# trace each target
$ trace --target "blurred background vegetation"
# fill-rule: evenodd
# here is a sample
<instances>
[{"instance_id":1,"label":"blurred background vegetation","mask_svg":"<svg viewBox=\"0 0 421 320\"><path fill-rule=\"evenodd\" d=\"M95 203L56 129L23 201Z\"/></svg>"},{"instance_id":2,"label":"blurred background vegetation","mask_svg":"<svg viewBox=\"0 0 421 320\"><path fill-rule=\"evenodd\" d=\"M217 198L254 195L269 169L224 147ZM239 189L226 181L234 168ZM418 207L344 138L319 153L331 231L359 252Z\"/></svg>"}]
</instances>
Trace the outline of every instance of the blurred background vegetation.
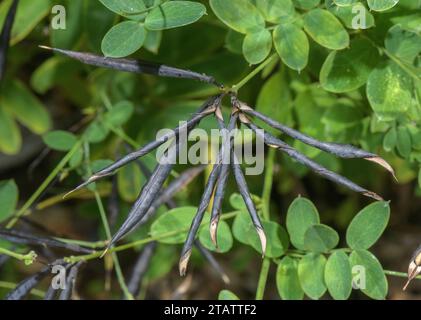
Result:
<instances>
[{"instance_id":1,"label":"blurred background vegetation","mask_svg":"<svg viewBox=\"0 0 421 320\"><path fill-rule=\"evenodd\" d=\"M0 92L0 181L14 179L19 189L19 207L25 202L52 171L68 149L54 150L46 144L49 131L62 130L77 135L86 129L90 131L90 155L93 168L127 153L127 136L140 145L153 139L158 129L175 127L180 120L187 119L208 96L218 92L215 88L201 83L153 77L93 68L41 49L37 45L43 45L101 54L101 41L109 29L122 18L112 12L95 0L21 0L12 34L6 73ZM288 68L277 59L239 90L239 97L262 112L283 123L322 140L354 144L379 154L389 161L396 171L398 183L387 173L370 163L360 160L341 160L291 141L299 150L326 166L391 201L391 219L385 233L373 250L385 269L406 272L410 257L421 241L421 116L421 81L413 81L411 107L391 120L383 121L374 113L367 98L365 86L350 92L336 94L325 90L319 82L320 70L330 51L310 39L309 65L300 73ZM192 25L159 32L131 57L163 63L208 74L228 86L237 83L253 69L242 55L243 36L229 29L215 17L206 0L199 1L207 5L207 15ZM38 223L49 234L67 238L94 241L104 237L95 200L90 192L82 192L67 200L61 200L61 195L80 182L85 173L83 165L83 150L80 149L32 208L32 214L19 222L19 228L39 232ZM311 173L305 168L278 154L275 163L271 205L272 219L284 225L287 207L299 194L308 198L317 206L323 222L333 227L342 235L354 215L370 202L359 195L343 189ZM160 244L153 259L142 289L142 295L147 298L171 298L176 293L188 298L216 298L220 290L226 287L200 256L194 255L189 278L179 278L177 264L180 247ZM373 12L375 27L363 31L347 30L351 33L364 32L381 47L391 27L400 25L418 35L410 40L417 43L419 49L412 62L414 77L421 77L420 39L421 35L420 1L402 0L392 9L382 13ZM235 241L230 253L215 254L231 279L230 289L242 298L254 298L261 258L253 249ZM119 297L118 283L113 278L110 292L104 289L107 267L102 260L94 260L85 267L79 282L81 296L94 299ZM129 166L117 174L121 214L116 226L120 225L145 180L138 166ZM0 279L15 284L39 268L37 263L28 268L18 261L9 261L0 267ZM133 112L126 123L118 123L117 129L105 126L102 120L109 107L126 101L133 106ZM421 281L415 281L405 293L401 290L405 279L389 277L389 299L421 298ZM178 205L197 205L206 179L202 176L175 197ZM65 30L51 30L51 6L62 3L67 9L67 26ZM136 256L134 249L118 254L124 272L128 272ZM247 176L251 193L262 194L263 176ZM266 298L277 298L274 270L270 270ZM99 185L100 192L106 202L112 184L106 180ZM3 0L0 4L0 25L2 25L11 1ZM208 129L218 127L214 119L206 119L200 126ZM129 240L137 239L148 232L145 228L129 236ZM235 192L234 183L230 179L227 194ZM231 211L227 196L223 211ZM364 298L361 293L354 291L352 298ZM146 159L148 166L153 166L154 156ZM379 77L378 86L387 79ZM0 296L9 290L0 288Z\"/></svg>"}]
</instances>

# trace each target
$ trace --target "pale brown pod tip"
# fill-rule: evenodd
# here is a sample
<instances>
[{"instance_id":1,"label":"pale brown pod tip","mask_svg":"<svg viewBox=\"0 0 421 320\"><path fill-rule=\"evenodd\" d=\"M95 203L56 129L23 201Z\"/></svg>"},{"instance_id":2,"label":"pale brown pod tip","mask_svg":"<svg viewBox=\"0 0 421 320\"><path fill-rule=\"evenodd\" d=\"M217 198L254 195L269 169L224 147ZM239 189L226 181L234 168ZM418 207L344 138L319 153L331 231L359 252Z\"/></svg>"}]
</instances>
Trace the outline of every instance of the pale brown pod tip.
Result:
<instances>
[{"instance_id":1,"label":"pale brown pod tip","mask_svg":"<svg viewBox=\"0 0 421 320\"><path fill-rule=\"evenodd\" d=\"M262 253L262 258L264 258L266 253L266 249L267 243L266 234L265 236L264 230L259 227L256 227L256 230L258 234L261 243Z\"/></svg>"},{"instance_id":2,"label":"pale brown pod tip","mask_svg":"<svg viewBox=\"0 0 421 320\"><path fill-rule=\"evenodd\" d=\"M185 276L188 264L191 254L191 250L188 250L181 258L179 262L179 270L180 276Z\"/></svg>"},{"instance_id":3,"label":"pale brown pod tip","mask_svg":"<svg viewBox=\"0 0 421 320\"><path fill-rule=\"evenodd\" d=\"M219 221L219 219L217 218L213 220L212 220L210 224L210 236L212 241L216 248L218 248L217 239L217 229Z\"/></svg>"},{"instance_id":4,"label":"pale brown pod tip","mask_svg":"<svg viewBox=\"0 0 421 320\"><path fill-rule=\"evenodd\" d=\"M394 170L390 164L387 161L380 157L374 157L370 158L366 158L364 159L378 164L384 168L391 173L395 180L398 181L398 180L395 174Z\"/></svg>"}]
</instances>

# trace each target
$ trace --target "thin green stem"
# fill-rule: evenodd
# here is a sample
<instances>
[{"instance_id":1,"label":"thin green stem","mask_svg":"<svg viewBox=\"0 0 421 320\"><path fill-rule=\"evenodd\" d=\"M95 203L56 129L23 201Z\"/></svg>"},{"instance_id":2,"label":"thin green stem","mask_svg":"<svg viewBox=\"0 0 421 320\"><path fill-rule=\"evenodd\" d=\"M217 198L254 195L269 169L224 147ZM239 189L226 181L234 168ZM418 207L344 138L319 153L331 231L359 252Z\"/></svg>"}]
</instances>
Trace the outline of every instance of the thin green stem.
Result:
<instances>
[{"instance_id":1,"label":"thin green stem","mask_svg":"<svg viewBox=\"0 0 421 320\"><path fill-rule=\"evenodd\" d=\"M93 242L78 240L68 239L56 237L54 239L70 244L73 244L82 246L93 249L103 248L106 246L107 242L108 241L99 241Z\"/></svg>"},{"instance_id":2,"label":"thin green stem","mask_svg":"<svg viewBox=\"0 0 421 320\"><path fill-rule=\"evenodd\" d=\"M388 270L384 270L384 272L386 275L398 277L408 278L408 274L407 273L394 271ZM418 276L413 279L416 279L421 280L421 275L418 275Z\"/></svg>"},{"instance_id":3,"label":"thin green stem","mask_svg":"<svg viewBox=\"0 0 421 320\"><path fill-rule=\"evenodd\" d=\"M27 211L45 190L60 172L67 164L74 154L78 151L82 144L82 140L79 140L73 147L62 159L49 175L32 195L15 215L12 219L7 225L6 228L10 229L17 223L20 218L27 213Z\"/></svg>"},{"instance_id":4,"label":"thin green stem","mask_svg":"<svg viewBox=\"0 0 421 320\"><path fill-rule=\"evenodd\" d=\"M270 147L268 154L266 164L266 170L264 180L263 190L262 195L263 211L263 215L264 219L269 220L270 220L270 212L269 208L270 204L270 198L272 189L273 179L274 162L276 153L275 154L275 149L271 148Z\"/></svg>"},{"instance_id":5,"label":"thin green stem","mask_svg":"<svg viewBox=\"0 0 421 320\"><path fill-rule=\"evenodd\" d=\"M14 252L4 248L0 247L0 254L6 255L21 261L28 265L33 263L35 260L37 256L35 252L34 251L30 251L30 252L26 254L22 254Z\"/></svg>"},{"instance_id":6,"label":"thin green stem","mask_svg":"<svg viewBox=\"0 0 421 320\"><path fill-rule=\"evenodd\" d=\"M276 53L272 55L258 66L251 72L239 82L233 86L232 85L231 91L236 92L252 79L254 77L268 65L274 61L276 59L278 59L278 55Z\"/></svg>"},{"instance_id":7,"label":"thin green stem","mask_svg":"<svg viewBox=\"0 0 421 320\"><path fill-rule=\"evenodd\" d=\"M108 250L108 253L124 251L133 248L141 246L151 242L157 241L163 239L174 236L181 233L186 232L190 229L188 228L181 228L183 229L178 229L160 234L152 236L119 246L113 247ZM72 264L81 261L85 261L92 260L98 258L102 255L103 251L99 251L91 254L77 256L73 256L65 258L65 261ZM224 220L230 219L236 216L241 211L235 211L221 215L221 219ZM205 225L207 222L203 221L201 225Z\"/></svg>"},{"instance_id":8,"label":"thin green stem","mask_svg":"<svg viewBox=\"0 0 421 320\"><path fill-rule=\"evenodd\" d=\"M0 288L10 289L14 289L16 288L17 284L9 282L1 281L0 282ZM30 294L39 298L44 298L45 294L46 293L42 291L37 289L32 289L30 292Z\"/></svg>"},{"instance_id":9,"label":"thin green stem","mask_svg":"<svg viewBox=\"0 0 421 320\"><path fill-rule=\"evenodd\" d=\"M111 253L114 264L118 282L124 294L128 300L134 300L133 296L128 289L124 278L118 258L115 252ZM95 198L97 204L104 229L108 240L112 239L112 236L105 209L100 196L94 185L94 191L93 191ZM89 143L85 142L84 144L86 165L87 170L89 175L91 175L91 169L89 163L90 152L89 147Z\"/></svg>"},{"instance_id":10,"label":"thin green stem","mask_svg":"<svg viewBox=\"0 0 421 320\"><path fill-rule=\"evenodd\" d=\"M121 288L124 294L128 300L134 300L134 298L127 287L123 273L121 269L121 266L119 262L117 254L114 252L111 253L115 268L115 269L118 281ZM97 191L94 191L95 197L100 213L106 233L108 239L111 239L111 233L109 225L107 219L104 207L100 197Z\"/></svg>"},{"instance_id":11,"label":"thin green stem","mask_svg":"<svg viewBox=\"0 0 421 320\"><path fill-rule=\"evenodd\" d=\"M275 149L270 149L266 162L266 169L262 196L263 210L263 215L265 220L270 220L270 197L272 189L273 179L273 172L275 156ZM256 293L256 300L261 300L263 299L270 267L271 260L266 256L263 261L259 277Z\"/></svg>"},{"instance_id":12,"label":"thin green stem","mask_svg":"<svg viewBox=\"0 0 421 320\"><path fill-rule=\"evenodd\" d=\"M265 257L263 261L259 277L257 289L256 294L256 300L263 300L265 290L269 271L270 267L270 259L266 257Z\"/></svg>"}]
</instances>

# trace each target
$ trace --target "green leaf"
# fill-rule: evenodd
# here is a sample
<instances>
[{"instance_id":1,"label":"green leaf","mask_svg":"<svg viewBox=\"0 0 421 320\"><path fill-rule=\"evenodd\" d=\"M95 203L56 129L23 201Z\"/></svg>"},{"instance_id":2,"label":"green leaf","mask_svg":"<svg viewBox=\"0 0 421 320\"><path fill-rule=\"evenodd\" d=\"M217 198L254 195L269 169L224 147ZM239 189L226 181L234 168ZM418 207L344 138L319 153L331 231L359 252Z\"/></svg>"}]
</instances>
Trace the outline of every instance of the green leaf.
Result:
<instances>
[{"instance_id":1,"label":"green leaf","mask_svg":"<svg viewBox=\"0 0 421 320\"><path fill-rule=\"evenodd\" d=\"M23 83L18 80L5 83L2 92L2 106L9 110L11 114L13 114L17 120L33 132L37 134L42 134L49 130L51 126L51 121L49 113L43 105L26 87Z\"/></svg>"},{"instance_id":2,"label":"green leaf","mask_svg":"<svg viewBox=\"0 0 421 320\"><path fill-rule=\"evenodd\" d=\"M389 152L393 150L396 146L397 142L397 131L395 127L392 127L385 135L383 141L383 147L385 151Z\"/></svg>"},{"instance_id":3,"label":"green leaf","mask_svg":"<svg viewBox=\"0 0 421 320\"><path fill-rule=\"evenodd\" d=\"M293 201L289 207L287 214L286 221L286 225L290 238L291 243L298 249L305 250L304 241L304 236L307 229L311 226L320 222L318 212L316 208L312 202L306 198L298 197Z\"/></svg>"},{"instance_id":4,"label":"green leaf","mask_svg":"<svg viewBox=\"0 0 421 320\"><path fill-rule=\"evenodd\" d=\"M157 241L168 244L179 244L183 243L186 239L187 235L193 219L197 211L197 207L180 207L168 211L161 216L152 224L151 229L151 237L158 237L163 234L171 232L178 231L173 235L168 237L162 238L158 238Z\"/></svg>"},{"instance_id":5,"label":"green leaf","mask_svg":"<svg viewBox=\"0 0 421 320\"><path fill-rule=\"evenodd\" d=\"M69 132L57 130L58 131L52 131L47 133L42 137L45 144L50 148L54 150L61 151L69 151L77 142L77 137L73 134Z\"/></svg>"},{"instance_id":6,"label":"green leaf","mask_svg":"<svg viewBox=\"0 0 421 320\"><path fill-rule=\"evenodd\" d=\"M412 149L412 137L408 129L409 128L403 127L405 126L400 126L397 130L397 149L400 155L405 158L408 158L411 153Z\"/></svg>"},{"instance_id":7,"label":"green leaf","mask_svg":"<svg viewBox=\"0 0 421 320\"><path fill-rule=\"evenodd\" d=\"M270 32L266 29L262 29L252 33L248 33L245 38L243 44L242 50L245 57L247 61L251 64L257 64L263 61L269 54L271 50L272 46L272 37Z\"/></svg>"},{"instance_id":8,"label":"green leaf","mask_svg":"<svg viewBox=\"0 0 421 320\"><path fill-rule=\"evenodd\" d=\"M338 300L344 300L348 299L351 293L352 289L352 273L350 263L347 255L342 251L336 251L331 254L327 261L325 268L325 282L329 292L333 299Z\"/></svg>"},{"instance_id":9,"label":"green leaf","mask_svg":"<svg viewBox=\"0 0 421 320\"><path fill-rule=\"evenodd\" d=\"M240 300L234 293L228 290L222 290L219 292L218 299L219 300Z\"/></svg>"},{"instance_id":10,"label":"green leaf","mask_svg":"<svg viewBox=\"0 0 421 320\"><path fill-rule=\"evenodd\" d=\"M195 22L201 18L206 12L206 7L200 3L189 1L173 1L167 2L154 9L150 12L146 18L145 23L145 27L149 30L162 30L180 27L191 24Z\"/></svg>"},{"instance_id":11,"label":"green leaf","mask_svg":"<svg viewBox=\"0 0 421 320\"><path fill-rule=\"evenodd\" d=\"M232 29L236 31L244 34L253 32L261 29L265 27L265 23L264 18L257 8L248 0L232 0L228 1L224 0L210 0L210 5L216 16L223 22Z\"/></svg>"},{"instance_id":12,"label":"green leaf","mask_svg":"<svg viewBox=\"0 0 421 320\"><path fill-rule=\"evenodd\" d=\"M120 126L124 124L129 120L133 113L134 109L134 108L133 104L129 101L122 101L118 103L112 108L112 109L105 114L104 119L105 122L112 127L116 127Z\"/></svg>"},{"instance_id":13,"label":"green leaf","mask_svg":"<svg viewBox=\"0 0 421 320\"><path fill-rule=\"evenodd\" d=\"M319 9L314 9L304 14L304 27L306 31L316 42L325 47L334 50L338 50L346 48L349 44L349 36L345 29L336 17L327 10Z\"/></svg>"},{"instance_id":14,"label":"green leaf","mask_svg":"<svg viewBox=\"0 0 421 320\"><path fill-rule=\"evenodd\" d=\"M421 35L411 31L403 29L400 25L396 25L389 29L385 39L385 47L390 53L399 58L405 61L410 64L412 64L415 58L420 54L421 50Z\"/></svg>"},{"instance_id":15,"label":"green leaf","mask_svg":"<svg viewBox=\"0 0 421 320\"><path fill-rule=\"evenodd\" d=\"M133 21L124 21L112 27L107 33L104 37L102 41L101 48L104 55L108 57L119 58L127 56L135 52L141 48L145 40L146 36L146 31L143 25L137 22Z\"/></svg>"},{"instance_id":16,"label":"green leaf","mask_svg":"<svg viewBox=\"0 0 421 320\"><path fill-rule=\"evenodd\" d=\"M300 283L304 293L312 299L316 300L322 297L327 290L326 286L324 282L324 276L326 261L326 259L322 254L308 253L299 261L298 268L298 274Z\"/></svg>"},{"instance_id":17,"label":"green leaf","mask_svg":"<svg viewBox=\"0 0 421 320\"><path fill-rule=\"evenodd\" d=\"M127 202L134 202L137 198L141 189L142 185L142 174L138 164L135 162L128 164L118 171L117 175L118 187L119 194L122 199Z\"/></svg>"},{"instance_id":18,"label":"green leaf","mask_svg":"<svg viewBox=\"0 0 421 320\"><path fill-rule=\"evenodd\" d=\"M110 10L116 13L129 19L139 20L145 17L145 13L139 13L145 11L146 7L143 0L100 0L101 3Z\"/></svg>"},{"instance_id":19,"label":"green leaf","mask_svg":"<svg viewBox=\"0 0 421 320\"><path fill-rule=\"evenodd\" d=\"M388 285L387 280L382 267L380 263L374 255L369 252L365 250L356 250L351 253L349 260L352 267L358 266L361 270L363 279L360 280L366 280L361 284L366 285L359 289L370 298L380 300L385 299L388 291ZM356 277L354 274L354 278Z\"/></svg>"},{"instance_id":20,"label":"green leaf","mask_svg":"<svg viewBox=\"0 0 421 320\"><path fill-rule=\"evenodd\" d=\"M309 52L309 42L307 37L305 33L298 27L293 24L281 24L274 30L273 39L276 49L283 62L289 67L295 70L300 71L306 66L308 62Z\"/></svg>"},{"instance_id":21,"label":"green leaf","mask_svg":"<svg viewBox=\"0 0 421 320\"><path fill-rule=\"evenodd\" d=\"M236 240L244 244L249 245L250 243L249 238L250 233L251 235L252 229L251 231L252 225L251 220L249 216L247 211L242 211L235 217L232 228L233 235Z\"/></svg>"},{"instance_id":22,"label":"green leaf","mask_svg":"<svg viewBox=\"0 0 421 320\"><path fill-rule=\"evenodd\" d=\"M247 208L242 197L239 193L232 193L229 199L230 204L234 209L239 210L247 210Z\"/></svg>"},{"instance_id":23,"label":"green leaf","mask_svg":"<svg viewBox=\"0 0 421 320\"><path fill-rule=\"evenodd\" d=\"M244 38L245 38L243 34L237 32L231 29L229 29L225 39L225 47L231 52L237 54L242 54L242 49Z\"/></svg>"},{"instance_id":24,"label":"green leaf","mask_svg":"<svg viewBox=\"0 0 421 320\"><path fill-rule=\"evenodd\" d=\"M395 120L397 116L406 112L412 102L411 87L412 89L412 79L398 66L392 62L387 63L376 68L370 75L367 82L367 96L371 106L379 118L383 121L388 121Z\"/></svg>"},{"instance_id":25,"label":"green leaf","mask_svg":"<svg viewBox=\"0 0 421 320\"><path fill-rule=\"evenodd\" d=\"M376 243L384 231L388 223L390 214L390 208L388 202L379 201L369 205L360 211L353 219L349 225L346 234L346 240L348 245L353 249L367 249Z\"/></svg>"},{"instance_id":26,"label":"green leaf","mask_svg":"<svg viewBox=\"0 0 421 320\"><path fill-rule=\"evenodd\" d=\"M256 0L256 6L260 11L263 15L266 21L273 23L284 23L291 20L294 16L295 12L294 6L291 0L286 0L282 1L276 0Z\"/></svg>"},{"instance_id":27,"label":"green leaf","mask_svg":"<svg viewBox=\"0 0 421 320\"><path fill-rule=\"evenodd\" d=\"M280 262L277 269L276 277L276 281L278 292L280 296L283 300L302 300L304 295L303 289L301 287L298 276L298 265L297 261L293 259L286 255Z\"/></svg>"},{"instance_id":28,"label":"green leaf","mask_svg":"<svg viewBox=\"0 0 421 320\"><path fill-rule=\"evenodd\" d=\"M178 261L178 256L177 258L178 253L175 246L159 244L158 245L152 257L149 265L145 274L145 280L149 281L153 281L161 278L165 276L172 270L174 265Z\"/></svg>"},{"instance_id":29,"label":"green leaf","mask_svg":"<svg viewBox=\"0 0 421 320\"><path fill-rule=\"evenodd\" d=\"M371 28L375 26L375 21L373 16L363 3L357 2L349 6L341 6L335 5L332 0L326 0L326 6L328 10L340 19L347 28L356 30L365 29Z\"/></svg>"},{"instance_id":30,"label":"green leaf","mask_svg":"<svg viewBox=\"0 0 421 320\"><path fill-rule=\"evenodd\" d=\"M6 220L12 216L15 210L17 204L18 198L18 188L14 180L7 180L3 181L0 181L0 201L1 205L0 210L0 223Z\"/></svg>"},{"instance_id":31,"label":"green leaf","mask_svg":"<svg viewBox=\"0 0 421 320\"><path fill-rule=\"evenodd\" d=\"M339 236L335 230L328 226L320 224L316 224L309 227L306 231L304 235L304 247L308 250L317 253L325 253L329 251L337 246L339 241Z\"/></svg>"},{"instance_id":32,"label":"green leaf","mask_svg":"<svg viewBox=\"0 0 421 320\"><path fill-rule=\"evenodd\" d=\"M357 2L359 1L357 0L333 0L334 3L339 6L349 6L356 3Z\"/></svg>"},{"instance_id":33,"label":"green leaf","mask_svg":"<svg viewBox=\"0 0 421 320\"><path fill-rule=\"evenodd\" d=\"M12 30L11 37L11 42L10 40L12 46L16 44L28 36L31 32L39 23L45 16L47 16L51 9L51 4L50 0L38 0L34 1L30 0L21 0L18 5L17 11ZM4 0L0 5L0 25L3 26L9 8L13 0Z\"/></svg>"},{"instance_id":34,"label":"green leaf","mask_svg":"<svg viewBox=\"0 0 421 320\"><path fill-rule=\"evenodd\" d=\"M334 51L330 53L323 65L320 74L320 80L321 84L325 90L337 93L347 92L355 90L364 85L367 81L370 74L378 62L379 56L377 49L367 40L363 39L357 39L351 42L351 48L340 51Z\"/></svg>"},{"instance_id":35,"label":"green leaf","mask_svg":"<svg viewBox=\"0 0 421 320\"><path fill-rule=\"evenodd\" d=\"M106 138L109 133L109 130L101 123L97 121L94 121L94 122L90 124L85 133L88 142L93 143L97 143L101 142Z\"/></svg>"},{"instance_id":36,"label":"green leaf","mask_svg":"<svg viewBox=\"0 0 421 320\"><path fill-rule=\"evenodd\" d=\"M220 221L218 227L217 234L217 238L218 248L215 247L210 237L209 224L203 226L199 234L199 238L202 245L209 250L220 253L225 253L231 250L233 243L233 239L231 231L228 225L225 221Z\"/></svg>"},{"instance_id":37,"label":"green leaf","mask_svg":"<svg viewBox=\"0 0 421 320\"><path fill-rule=\"evenodd\" d=\"M21 147L21 135L18 126L12 116L8 111L4 110L4 108L0 107L0 151L6 154L10 154L10 155L18 153Z\"/></svg>"},{"instance_id":38,"label":"green leaf","mask_svg":"<svg viewBox=\"0 0 421 320\"><path fill-rule=\"evenodd\" d=\"M293 0L295 6L302 9L308 10L313 8L319 5L320 4L320 0Z\"/></svg>"},{"instance_id":39,"label":"green leaf","mask_svg":"<svg viewBox=\"0 0 421 320\"><path fill-rule=\"evenodd\" d=\"M276 258L282 256L287 251L289 243L288 235L286 231L283 227L276 223L271 221L262 221L262 223L267 240L266 253L266 257L272 258ZM256 232L254 227L250 226L250 233L248 234L249 240L249 244L258 252L262 254L260 240Z\"/></svg>"},{"instance_id":40,"label":"green leaf","mask_svg":"<svg viewBox=\"0 0 421 320\"><path fill-rule=\"evenodd\" d=\"M262 221L262 223L267 240L266 256L270 258L274 258L282 256L288 248L289 243L287 234L283 227L276 223L271 221ZM233 236L240 242L252 246L257 252L262 253L260 240L258 236L247 211L243 211L238 214L233 223Z\"/></svg>"},{"instance_id":41,"label":"green leaf","mask_svg":"<svg viewBox=\"0 0 421 320\"><path fill-rule=\"evenodd\" d=\"M367 0L369 6L371 10L378 11L384 11L389 9L393 7L397 4L398 4L399 0Z\"/></svg>"}]
</instances>

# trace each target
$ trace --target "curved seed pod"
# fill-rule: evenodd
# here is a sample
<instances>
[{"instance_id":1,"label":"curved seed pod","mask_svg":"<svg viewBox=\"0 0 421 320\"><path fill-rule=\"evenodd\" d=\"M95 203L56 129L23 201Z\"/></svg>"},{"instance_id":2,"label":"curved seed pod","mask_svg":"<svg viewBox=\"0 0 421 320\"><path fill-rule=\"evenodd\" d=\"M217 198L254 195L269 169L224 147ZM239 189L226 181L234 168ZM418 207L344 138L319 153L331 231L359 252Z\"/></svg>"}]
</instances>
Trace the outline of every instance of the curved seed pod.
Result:
<instances>
[{"instance_id":1,"label":"curved seed pod","mask_svg":"<svg viewBox=\"0 0 421 320\"><path fill-rule=\"evenodd\" d=\"M195 245L196 247L202 255L211 265L221 278L226 285L230 284L230 280L228 276L224 271L217 261L215 259L213 255L201 245L199 241L195 240Z\"/></svg>"},{"instance_id":2,"label":"curved seed pod","mask_svg":"<svg viewBox=\"0 0 421 320\"><path fill-rule=\"evenodd\" d=\"M160 193L158 197L153 203L143 218L138 223L135 228L136 228L144 224L154 215L156 211L161 205L165 204L168 206L172 199L174 195L186 186L201 173L206 169L206 165L200 166L188 169L183 172L174 180ZM175 207L175 205L171 203L170 207Z\"/></svg>"},{"instance_id":3,"label":"curved seed pod","mask_svg":"<svg viewBox=\"0 0 421 320\"><path fill-rule=\"evenodd\" d=\"M80 245L70 244L51 238L34 236L17 230L0 228L0 239L3 239L13 243L37 246L48 247L60 248L80 253L86 253L88 254L93 252L93 250L79 246Z\"/></svg>"},{"instance_id":4,"label":"curved seed pod","mask_svg":"<svg viewBox=\"0 0 421 320\"><path fill-rule=\"evenodd\" d=\"M217 163L214 165L207 182L204 192L202 196L195 216L193 220L186 240L183 247L179 264L179 271L181 276L185 276L187 267L191 253L192 248L195 238L204 216L206 210L210 202L214 189L217 180L221 169L222 154L223 153L219 152Z\"/></svg>"},{"instance_id":5,"label":"curved seed pod","mask_svg":"<svg viewBox=\"0 0 421 320\"><path fill-rule=\"evenodd\" d=\"M42 269L37 273L27 278L22 281L10 292L9 292L5 298L7 300L20 300L26 297L35 286L47 276L51 271L52 266L58 264L62 264L64 260L58 260L53 263L47 266Z\"/></svg>"},{"instance_id":6,"label":"curved seed pod","mask_svg":"<svg viewBox=\"0 0 421 320\"><path fill-rule=\"evenodd\" d=\"M138 150L131 153L118 160L109 166L95 173L83 183L66 194L64 198L76 191L104 177L109 176L114 174L116 170L126 165L127 164L140 158L154 150L172 138L177 138L180 132L191 130L194 127L205 117L213 113L215 109L215 105L217 105L221 99L223 95L218 95L212 97L205 102L201 107L189 120L158 139L147 144Z\"/></svg>"},{"instance_id":7,"label":"curved seed pod","mask_svg":"<svg viewBox=\"0 0 421 320\"><path fill-rule=\"evenodd\" d=\"M266 248L266 242L267 244L266 236L255 206L250 194L247 184L246 180L239 164L238 165L238 160L236 156L234 150L231 153L231 165L238 188L241 195L245 203L249 213L254 226L259 237L261 244L263 258L265 256Z\"/></svg>"},{"instance_id":8,"label":"curved seed pod","mask_svg":"<svg viewBox=\"0 0 421 320\"><path fill-rule=\"evenodd\" d=\"M139 294L140 289L140 285L145 274L149 266L152 257L154 253L156 248L157 242L151 242L144 247L137 260L133 268L130 278L128 282L128 289L131 294L135 297Z\"/></svg>"},{"instance_id":9,"label":"curved seed pod","mask_svg":"<svg viewBox=\"0 0 421 320\"><path fill-rule=\"evenodd\" d=\"M175 193L188 184L208 166L202 165L200 166L188 169L183 172L163 190L161 194L148 211L148 212L136 227L146 222L156 211L163 203L170 209L175 208L176 204L170 202ZM148 260L149 253L142 251L134 268L128 287L133 296L137 296L143 274L141 271L135 272L135 270L143 270L141 266L145 265L145 272L147 268L147 264L146 260ZM209 251L207 250L196 240L194 244L202 255L216 271L221 277L223 281L227 284L230 282L228 277L224 272L222 268ZM139 163L146 177L151 175L149 170L139 160ZM149 251L149 245L148 245L143 249ZM156 242L149 244L153 247Z\"/></svg>"},{"instance_id":10,"label":"curved seed pod","mask_svg":"<svg viewBox=\"0 0 421 320\"><path fill-rule=\"evenodd\" d=\"M66 280L66 285L65 289L62 290L59 297L59 300L70 300L72 296L76 281L80 266L84 263L84 261L80 261L72 266L71 267L69 273Z\"/></svg>"},{"instance_id":11,"label":"curved seed pod","mask_svg":"<svg viewBox=\"0 0 421 320\"><path fill-rule=\"evenodd\" d=\"M114 245L116 242L129 233L134 230L139 221L141 221L154 201L158 196L161 189L164 183L170 174L180 147L180 145L177 138L175 145L172 145L167 152L168 156L168 163L159 163L156 167L152 175L144 186L138 198L128 214L128 217L120 228L115 234L107 247L107 249ZM107 250L103 253L105 254Z\"/></svg>"},{"instance_id":12,"label":"curved seed pod","mask_svg":"<svg viewBox=\"0 0 421 320\"><path fill-rule=\"evenodd\" d=\"M3 78L5 73L7 56L11 35L11 33L16 14L18 4L20 0L14 0L9 9L0 35L0 82Z\"/></svg>"},{"instance_id":13,"label":"curved seed pod","mask_svg":"<svg viewBox=\"0 0 421 320\"><path fill-rule=\"evenodd\" d=\"M266 116L251 108L240 101L239 105L240 110L245 113L255 117L261 120L270 126L293 138L313 147L332 154L341 158L358 158L367 160L378 164L390 172L396 180L396 178L394 171L390 164L388 163L382 158L377 155L355 147L351 145L345 144L332 143L320 141L316 139L284 125Z\"/></svg>"},{"instance_id":14,"label":"curved seed pod","mask_svg":"<svg viewBox=\"0 0 421 320\"><path fill-rule=\"evenodd\" d=\"M419 246L415 251L410 261L410 263L408 269L408 279L403 288L403 290L406 290L411 281L421 273L421 246Z\"/></svg>"},{"instance_id":15,"label":"curved seed pod","mask_svg":"<svg viewBox=\"0 0 421 320\"><path fill-rule=\"evenodd\" d=\"M218 121L220 129L224 134L223 140L223 144L221 148L222 156L222 161L220 174L218 179L218 183L216 187L210 221L210 236L213 243L217 248L217 231L221 212L222 202L224 197L229 174L230 163L230 156L233 140L233 138L230 134L235 128L239 114L235 113L230 116L230 121L227 133L225 126L222 116L217 116ZM221 112L218 114L222 114Z\"/></svg>"},{"instance_id":16,"label":"curved seed pod","mask_svg":"<svg viewBox=\"0 0 421 320\"><path fill-rule=\"evenodd\" d=\"M146 183L134 205L130 211L126 220L110 241L102 256L106 253L108 249L124 236L135 229L137 225L143 218L157 197L164 183L170 174L180 149L182 148L186 141L180 142L178 136L176 139L166 152L161 158L152 175ZM217 95L208 100L202 108L207 109L207 114L208 114L209 107L213 113L216 108L216 105L220 103L223 95ZM195 127L193 125L184 129L188 133Z\"/></svg>"},{"instance_id":17,"label":"curved seed pod","mask_svg":"<svg viewBox=\"0 0 421 320\"><path fill-rule=\"evenodd\" d=\"M276 148L284 152L289 156L318 174L333 182L344 186L351 190L372 198L379 201L384 200L380 196L373 192L367 190L359 186L353 182L346 178L338 174L331 171L305 156L281 140L274 137L268 133L263 131L259 127L252 123L245 124L250 128L260 137L261 137L268 146Z\"/></svg>"},{"instance_id":18,"label":"curved seed pod","mask_svg":"<svg viewBox=\"0 0 421 320\"><path fill-rule=\"evenodd\" d=\"M51 283L44 297L44 300L55 300L59 289L55 289L52 285Z\"/></svg>"},{"instance_id":19,"label":"curved seed pod","mask_svg":"<svg viewBox=\"0 0 421 320\"><path fill-rule=\"evenodd\" d=\"M75 59L85 64L133 73L154 75L162 77L180 78L196 80L217 86L222 88L222 85L216 82L213 77L188 70L185 70L164 65L145 61L129 59L119 59L100 56L90 53L73 51L56 48L53 48L45 46L40 46L40 48L55 51L73 59Z\"/></svg>"}]
</instances>

